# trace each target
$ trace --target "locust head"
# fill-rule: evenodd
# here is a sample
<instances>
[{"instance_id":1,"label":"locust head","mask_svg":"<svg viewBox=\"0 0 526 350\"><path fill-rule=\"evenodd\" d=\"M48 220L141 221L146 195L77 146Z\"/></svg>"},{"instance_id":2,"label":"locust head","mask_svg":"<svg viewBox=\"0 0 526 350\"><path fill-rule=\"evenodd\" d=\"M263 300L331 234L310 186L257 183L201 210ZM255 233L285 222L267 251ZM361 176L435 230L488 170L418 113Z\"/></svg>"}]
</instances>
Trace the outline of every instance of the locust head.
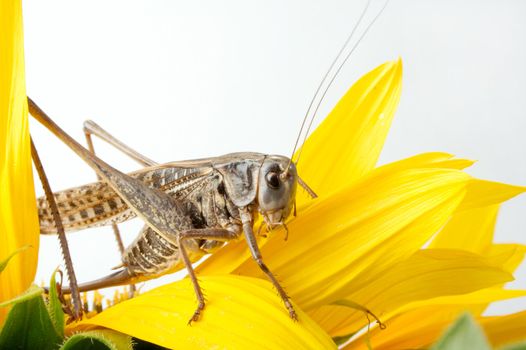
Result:
<instances>
[{"instance_id":1,"label":"locust head","mask_svg":"<svg viewBox=\"0 0 526 350\"><path fill-rule=\"evenodd\" d=\"M298 177L295 165L286 157L273 155L265 157L261 166L258 178L258 185L257 200L259 211L263 217L267 227L271 229L277 226L283 225L285 221L290 214L294 206L296 188L298 181Z\"/></svg>"}]
</instances>

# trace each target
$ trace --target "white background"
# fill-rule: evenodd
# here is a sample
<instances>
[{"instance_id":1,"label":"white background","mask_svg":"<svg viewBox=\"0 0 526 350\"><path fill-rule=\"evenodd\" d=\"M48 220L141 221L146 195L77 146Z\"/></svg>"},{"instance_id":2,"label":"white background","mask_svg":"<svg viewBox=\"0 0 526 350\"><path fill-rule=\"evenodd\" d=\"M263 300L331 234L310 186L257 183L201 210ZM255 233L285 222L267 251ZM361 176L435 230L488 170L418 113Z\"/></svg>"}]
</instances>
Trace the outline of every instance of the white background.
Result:
<instances>
[{"instance_id":1,"label":"white background","mask_svg":"<svg viewBox=\"0 0 526 350\"><path fill-rule=\"evenodd\" d=\"M48 1L26 0L24 10L27 83L28 94L70 134L83 142L82 120L93 119L122 140L151 158L160 162L218 155L235 151L255 151L289 155L303 114L319 81L365 5L365 1L199 1L192 2L158 1ZM401 102L381 158L381 164L426 151L444 151L479 161L469 172L478 177L526 185L526 1L401 1L393 0L337 79L320 112L319 122L358 77L381 63L402 57L404 64L404 84ZM99 230L88 230L70 235L78 281L86 281L103 276L120 261L110 228ZM94 172L33 121L32 133L54 189L58 190L94 181ZM498 222L496 241L526 243L526 195L505 204ZM42 237L37 282L47 280L55 267L62 263L55 237ZM122 170L133 170L137 165L99 142L95 145L101 157ZM525 309L525 299L502 303L491 311L499 313ZM123 225L126 242L133 240L142 224L137 222ZM518 281L511 284L514 288L526 288L526 268L524 264L517 274ZM369 22L383 2L375 1L365 22Z\"/></svg>"}]
</instances>

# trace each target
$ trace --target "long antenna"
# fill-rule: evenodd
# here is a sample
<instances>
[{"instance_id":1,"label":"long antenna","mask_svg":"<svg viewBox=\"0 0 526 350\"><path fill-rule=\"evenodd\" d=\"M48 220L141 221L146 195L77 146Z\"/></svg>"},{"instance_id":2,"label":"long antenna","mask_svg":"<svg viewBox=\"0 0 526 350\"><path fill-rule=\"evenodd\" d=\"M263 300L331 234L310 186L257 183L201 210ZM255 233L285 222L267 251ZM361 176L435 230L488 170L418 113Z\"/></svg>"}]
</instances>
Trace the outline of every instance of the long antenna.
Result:
<instances>
[{"instance_id":1,"label":"long antenna","mask_svg":"<svg viewBox=\"0 0 526 350\"><path fill-rule=\"evenodd\" d=\"M345 42L332 62L329 68L326 72L323 78L319 84L311 100L302 122L293 150L291 155L289 164L284 172L287 172L290 166L290 162L291 162L301 137L303 129L305 125L314 102L327 78L349 43L360 24L366 13L370 5L372 0L368 0L368 1L359 18L357 22L354 26L351 32L347 37Z\"/></svg>"},{"instance_id":2,"label":"long antenna","mask_svg":"<svg viewBox=\"0 0 526 350\"><path fill-rule=\"evenodd\" d=\"M383 12L387 6L390 0L386 0L384 4L380 10L369 24L364 31L338 68L325 89L315 109L312 117L309 124L303 140L302 145L304 144L308 136L310 130L319 108L330 87L331 87L335 79L338 75L343 67L362 40ZM298 157L296 163L298 165L303 148L302 146L299 151Z\"/></svg>"}]
</instances>

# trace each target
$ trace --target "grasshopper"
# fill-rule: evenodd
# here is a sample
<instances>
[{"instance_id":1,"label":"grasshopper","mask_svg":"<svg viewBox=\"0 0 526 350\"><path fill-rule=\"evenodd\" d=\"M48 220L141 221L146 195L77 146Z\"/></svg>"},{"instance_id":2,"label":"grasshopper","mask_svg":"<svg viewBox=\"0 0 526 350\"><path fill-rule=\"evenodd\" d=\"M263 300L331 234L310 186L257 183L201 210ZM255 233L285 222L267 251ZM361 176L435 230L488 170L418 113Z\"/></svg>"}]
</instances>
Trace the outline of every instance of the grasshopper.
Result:
<instances>
[{"instance_id":1,"label":"grasshopper","mask_svg":"<svg viewBox=\"0 0 526 350\"><path fill-rule=\"evenodd\" d=\"M159 165L134 151L114 138L92 121L85 122L85 132L101 136L149 166L129 174L125 174L110 166L79 144L50 119L32 100L28 99L30 113L82 158L100 177L101 181L55 193L54 196L65 232L97 226L114 225L138 215L146 224L137 237L122 253L122 269L106 277L77 286L80 291L133 283L139 280L154 278L171 271L181 268L181 262L187 270L196 294L198 305L189 322L198 320L205 305L204 297L191 264L206 254L214 252L226 242L238 239L243 232L253 258L277 290L292 319L297 319L296 313L285 291L262 259L253 230L254 220L258 212L268 227L283 226L294 208L296 188L298 183L314 196L314 192L299 178L294 164L288 157L245 152L204 159L168 163ZM37 199L41 234L57 233L57 229L52 211L46 198Z\"/></svg>"},{"instance_id":2,"label":"grasshopper","mask_svg":"<svg viewBox=\"0 0 526 350\"><path fill-rule=\"evenodd\" d=\"M87 121L83 126L90 150L83 147L48 117L32 100L28 98L29 112L42 124L69 147L97 173L99 181L52 194L48 185L44 184L46 196L38 199L38 210L42 234L63 233L98 226L113 225L121 250L122 264L117 272L97 280L77 286L65 239L61 237L70 283L70 291L77 302L75 316L78 317L78 292L119 285L130 284L162 275L185 267L196 294L197 308L188 322L197 321L205 308L205 300L192 265L203 256L213 252L228 242L244 236L253 258L276 289L291 318L298 318L287 294L263 260L253 230L255 218L259 214L269 229L279 226L286 228L285 222L295 209L295 195L298 184L315 199L316 195L298 175L296 168L301 152L295 164L290 157L247 152L234 153L212 158L158 164L127 146L92 121ZM127 174L121 172L94 155L91 135L98 136L143 165L143 169ZM125 250L115 225L135 217L142 219L145 225L133 242ZM313 104L327 78L348 45L370 4L369 0L358 21L319 85L307 110L292 155L296 149ZM342 67L387 5L387 0L333 74L317 104L305 133L306 138L317 111L327 91ZM33 157L41 178L47 183L35 149Z\"/></svg>"}]
</instances>

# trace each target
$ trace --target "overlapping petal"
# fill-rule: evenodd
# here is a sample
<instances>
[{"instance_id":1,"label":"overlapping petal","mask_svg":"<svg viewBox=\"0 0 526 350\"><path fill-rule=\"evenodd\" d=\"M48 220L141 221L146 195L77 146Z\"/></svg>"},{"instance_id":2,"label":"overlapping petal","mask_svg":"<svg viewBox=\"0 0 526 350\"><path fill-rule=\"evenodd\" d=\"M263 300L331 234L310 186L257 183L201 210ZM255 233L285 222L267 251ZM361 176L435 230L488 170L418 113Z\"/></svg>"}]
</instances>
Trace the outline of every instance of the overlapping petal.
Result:
<instances>
[{"instance_id":1,"label":"overlapping petal","mask_svg":"<svg viewBox=\"0 0 526 350\"><path fill-rule=\"evenodd\" d=\"M369 341L375 350L399 349L426 348L435 341L442 332L456 317L461 312L457 309L451 310L445 310L445 308L431 307L420 309L416 311L404 313L397 318L388 321L386 330L373 329L370 333L366 333L355 339L342 349L348 350L361 349L365 350L368 349L365 341Z\"/></svg>"},{"instance_id":2,"label":"overlapping petal","mask_svg":"<svg viewBox=\"0 0 526 350\"><path fill-rule=\"evenodd\" d=\"M351 292L371 283L395 262L405 259L416 251L447 222L460 202L464 202L464 190L476 188L479 182L454 169L471 165L470 161L453 159L449 154L433 153L417 156L384 166L370 173L360 181L332 196L322 197L300 214L289 226L290 235L287 243L282 240L284 232L278 232L264 244L262 251L266 262L282 281L296 302L308 310L347 297ZM243 263L232 271L237 274L264 277L247 254ZM484 196L478 201L472 199L466 208L481 205L489 200ZM217 262L205 262L201 271L211 272ZM493 200L504 200L507 195L490 197ZM491 183L496 188L506 185ZM430 200L427 207L423 202ZM320 222L319 217L325 218Z\"/></svg>"},{"instance_id":3,"label":"overlapping petal","mask_svg":"<svg viewBox=\"0 0 526 350\"><path fill-rule=\"evenodd\" d=\"M464 295L438 298L427 301L417 302L400 310L397 316L390 318L386 320L387 328L382 330L376 327L369 332L363 332L343 348L344 350L359 349L367 350L366 340L370 342L375 350L422 348L427 348L434 343L447 327L462 313L471 306L478 304L486 304L490 302L526 295L526 291L512 291L497 288L493 289L487 289ZM488 332L491 343L496 346L525 338L525 323L517 324L511 322L524 320L524 313L487 318L479 317L477 321L481 323ZM491 331L493 325L498 325L492 335Z\"/></svg>"},{"instance_id":4,"label":"overlapping petal","mask_svg":"<svg viewBox=\"0 0 526 350\"><path fill-rule=\"evenodd\" d=\"M493 243L493 235L497 216L500 206L498 204L474 209L461 212L456 214L433 240L428 248L438 248L461 249L481 254L486 253Z\"/></svg>"},{"instance_id":5,"label":"overlapping petal","mask_svg":"<svg viewBox=\"0 0 526 350\"><path fill-rule=\"evenodd\" d=\"M433 298L431 294L421 300L417 297L397 309L393 308L381 317L389 327L382 331L376 328L369 334L363 334L345 347L345 349L366 349L365 341L371 341L374 347L380 349L401 348L418 348L428 346L434 342L443 331L461 312L468 310L479 316L489 303L498 300L526 296L526 290L504 290L501 283L494 279L497 286L485 289L482 278L478 283L469 283L474 289L483 288L467 294L438 296ZM502 272L511 273L524 257L525 247L518 244L493 244L492 239L498 205L493 204L480 208L481 203L487 203L488 197L497 197L489 195L480 196L478 201L472 201L472 209L458 211L430 245L436 251L446 248L465 249L465 255L469 251L478 253L491 266ZM494 345L501 345L514 339L518 340L524 337L524 327L508 323L518 315L513 315L488 318L480 317L479 321L483 323L492 322L499 323L501 326L495 335L490 336ZM456 289L458 282L455 277L463 277L467 280L473 276L471 271L470 276L463 275L446 278L433 275L438 283L433 289ZM340 312L339 317L346 316L339 325L341 333L353 328L343 328L355 315L351 313L344 314L342 310L335 310ZM492 183L491 186L507 186L507 185ZM478 274L483 274L482 269L477 268ZM320 316L313 315L315 320ZM474 189L468 187L468 192ZM500 337L500 342L494 339Z\"/></svg>"},{"instance_id":6,"label":"overlapping petal","mask_svg":"<svg viewBox=\"0 0 526 350\"><path fill-rule=\"evenodd\" d=\"M282 303L268 282L257 279L238 276L208 276L200 278L201 284L207 295L208 302L201 319L190 326L186 324L196 307L195 295L190 281L186 279L161 287L119 304L88 320L84 321L83 325L97 325L113 329L169 348L186 349L256 349L260 348L275 349L332 349L336 348L330 337L302 311L297 309L299 322L291 320Z\"/></svg>"},{"instance_id":7,"label":"overlapping petal","mask_svg":"<svg viewBox=\"0 0 526 350\"><path fill-rule=\"evenodd\" d=\"M402 82L402 62L399 60L382 64L359 79L341 99L331 112L310 136L303 146L298 164L298 171L300 175L314 190L319 195L326 195L333 193L359 179L374 168L379 157L400 98ZM299 193L297 200L300 205L309 198Z\"/></svg>"},{"instance_id":8,"label":"overlapping petal","mask_svg":"<svg viewBox=\"0 0 526 350\"><path fill-rule=\"evenodd\" d=\"M465 198L459 207L457 211L470 210L476 208L481 208L504 202L522 193L526 192L526 187L522 186L516 186L492 181L477 179L474 178L470 181L467 194Z\"/></svg>"},{"instance_id":9,"label":"overlapping petal","mask_svg":"<svg viewBox=\"0 0 526 350\"><path fill-rule=\"evenodd\" d=\"M411 169L391 173L382 171L326 199L321 198L289 224L290 238L286 243L279 231L261 250L267 263L282 281L295 301L307 309L335 301L346 296L352 288L359 288L355 281L358 276L373 276L387 266L406 258L421 247L446 221L463 197L468 176L458 171L446 169ZM248 260L233 273L263 277L257 265ZM362 279L361 283L367 283L367 279Z\"/></svg>"},{"instance_id":10,"label":"overlapping petal","mask_svg":"<svg viewBox=\"0 0 526 350\"><path fill-rule=\"evenodd\" d=\"M299 174L314 190L318 195L323 196L347 186L374 168L384 142L400 97L402 81L402 62L398 61L385 63L365 75L355 84L350 89L327 118L322 122L305 143L298 166ZM198 270L205 274L230 273L251 256L243 241L229 244L204 262ZM298 189L297 202L299 207L313 200L303 191ZM260 246L265 244L266 240L259 238Z\"/></svg>"},{"instance_id":11,"label":"overlapping petal","mask_svg":"<svg viewBox=\"0 0 526 350\"><path fill-rule=\"evenodd\" d=\"M496 221L500 205L493 203L487 206L479 206L464 211L461 204L460 209L434 239L428 247L433 248L446 248L461 249L477 253L489 257L504 270L512 274L526 256L526 246L518 244L493 244L493 238ZM478 197L478 204L487 203L488 197L495 197L494 193L505 196L509 194L515 195L522 192L524 188L491 182L482 181L470 184L471 195L467 196L463 204L469 201L473 202L474 194L486 193ZM490 303L468 307L474 315L481 315ZM489 186L493 189L488 190Z\"/></svg>"},{"instance_id":12,"label":"overlapping petal","mask_svg":"<svg viewBox=\"0 0 526 350\"><path fill-rule=\"evenodd\" d=\"M309 138L305 149L310 149L302 159L307 158L310 166L300 170L301 176L322 189L320 198L298 214L297 218L289 224L290 235L287 243L282 240L284 232L276 232L271 239L260 239L264 258L274 273L278 275L295 301L308 311L348 296L354 292L372 283L395 263L404 260L416 251L449 220L452 214L501 202L525 190L524 188L474 179L457 170L470 166L474 162L456 158L444 153L433 153L423 154L384 166L371 172L369 168L359 173L361 177L348 176L348 168L341 169L338 162L328 167L325 154L313 151L341 141L342 147L332 149L345 152L345 138L342 134L344 117L337 107L338 113L330 114L340 119L338 123L326 120L320 127L324 132L312 134L322 136ZM252 261L243 241L230 246L213 256L202 264L199 269L201 273L233 273L265 278ZM345 187L333 196L323 194L332 192L326 184ZM327 181L330 170L334 172L341 182ZM367 153L363 150L347 157L359 157ZM452 177L449 181L442 182L448 175ZM426 198L434 202L424 205ZM425 178L434 173L436 178ZM353 159L355 166L360 162ZM327 149L330 158L332 153Z\"/></svg>"},{"instance_id":13,"label":"overlapping petal","mask_svg":"<svg viewBox=\"0 0 526 350\"><path fill-rule=\"evenodd\" d=\"M451 295L468 293L509 281L513 279L510 273L494 265L492 261L479 255L459 250L432 249L418 251L409 258L393 266L376 279L359 290L348 295L346 299L365 306L381 319L403 306L413 302ZM339 306L332 305L323 307L309 314L332 336L341 336L353 333L361 329L367 324L367 320L362 312Z\"/></svg>"},{"instance_id":14,"label":"overlapping petal","mask_svg":"<svg viewBox=\"0 0 526 350\"><path fill-rule=\"evenodd\" d=\"M526 246L519 244L494 244L493 239L495 226L500 204L493 204L488 206L475 208L468 210L461 210L453 216L446 226L439 232L430 244L428 248L437 248L460 249L492 257L495 259L500 259L499 265L505 270L511 273L516 269L523 260L526 253ZM509 193L510 187L504 184L492 183L494 187L494 192L501 193ZM516 186L511 186L511 189L516 189L518 193L522 192L524 188ZM482 197L481 202L487 202L486 198ZM469 187L472 190L477 187Z\"/></svg>"},{"instance_id":15,"label":"overlapping petal","mask_svg":"<svg viewBox=\"0 0 526 350\"><path fill-rule=\"evenodd\" d=\"M484 317L479 319L482 326L491 344L496 347L516 342L525 340L526 330L526 311L525 311L503 316Z\"/></svg>"},{"instance_id":16,"label":"overlapping petal","mask_svg":"<svg viewBox=\"0 0 526 350\"><path fill-rule=\"evenodd\" d=\"M4 260L9 254L26 245L31 245L32 248L25 250L12 259L5 270L0 275L0 302L14 297L28 288L33 280L36 269L38 252L39 236L31 163L27 111L27 103L25 87L24 55L21 1L1 1L0 6L0 144L0 220L0 261ZM4 319L6 310L0 308L0 325Z\"/></svg>"}]
</instances>

